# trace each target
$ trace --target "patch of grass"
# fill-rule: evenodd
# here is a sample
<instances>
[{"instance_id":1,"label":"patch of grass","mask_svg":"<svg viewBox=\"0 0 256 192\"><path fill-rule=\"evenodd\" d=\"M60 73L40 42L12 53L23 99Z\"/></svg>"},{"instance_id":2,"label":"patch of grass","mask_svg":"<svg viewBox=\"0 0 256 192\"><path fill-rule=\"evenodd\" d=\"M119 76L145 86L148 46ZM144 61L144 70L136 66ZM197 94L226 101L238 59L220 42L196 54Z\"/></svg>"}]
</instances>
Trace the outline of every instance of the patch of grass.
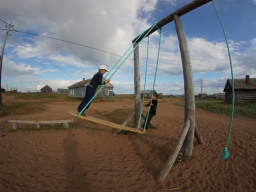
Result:
<instances>
[{"instance_id":1,"label":"patch of grass","mask_svg":"<svg viewBox=\"0 0 256 192\"><path fill-rule=\"evenodd\" d=\"M39 111L44 110L44 106L42 106L42 104L35 103L31 103L25 102L27 103L12 103L4 104L4 105L0 107L0 111L1 110L8 114L14 115L27 114L34 113Z\"/></svg>"},{"instance_id":2,"label":"patch of grass","mask_svg":"<svg viewBox=\"0 0 256 192\"><path fill-rule=\"evenodd\" d=\"M175 163L179 165L190 162L190 160L191 162L194 158L193 154L191 157L187 157L182 154L184 153L179 153L175 162Z\"/></svg>"},{"instance_id":3,"label":"patch of grass","mask_svg":"<svg viewBox=\"0 0 256 192\"><path fill-rule=\"evenodd\" d=\"M196 107L212 112L220 114L231 115L232 109L232 104L230 103L223 103L223 101L221 100L214 100L216 99L210 100L204 100L196 99ZM244 117L256 119L256 103L254 102L249 102L247 103L235 103L234 114L234 116L242 116ZM179 101L178 106L184 106L184 100L180 102Z\"/></svg>"},{"instance_id":4,"label":"patch of grass","mask_svg":"<svg viewBox=\"0 0 256 192\"><path fill-rule=\"evenodd\" d=\"M21 93L17 95L16 98L19 99L55 99L59 97L60 95L52 93Z\"/></svg>"},{"instance_id":5,"label":"patch of grass","mask_svg":"<svg viewBox=\"0 0 256 192\"><path fill-rule=\"evenodd\" d=\"M82 98L69 97L68 95L52 93L21 93L17 94L14 94L17 96L14 98L19 99L31 99L40 100L44 99L57 100L64 100L76 102L81 102Z\"/></svg>"}]
</instances>

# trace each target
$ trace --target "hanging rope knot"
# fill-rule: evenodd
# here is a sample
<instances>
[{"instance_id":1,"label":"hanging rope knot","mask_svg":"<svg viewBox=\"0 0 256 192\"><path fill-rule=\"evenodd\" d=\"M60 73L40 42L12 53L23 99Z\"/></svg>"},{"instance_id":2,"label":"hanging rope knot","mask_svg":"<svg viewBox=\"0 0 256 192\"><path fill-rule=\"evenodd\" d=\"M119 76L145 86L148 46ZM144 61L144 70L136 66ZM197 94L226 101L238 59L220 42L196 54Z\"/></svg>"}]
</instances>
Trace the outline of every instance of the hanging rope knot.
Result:
<instances>
[{"instance_id":1,"label":"hanging rope knot","mask_svg":"<svg viewBox=\"0 0 256 192\"><path fill-rule=\"evenodd\" d=\"M227 147L225 147L221 150L225 153L223 154L225 155L221 156L221 160L222 158L223 160L229 157L229 153Z\"/></svg>"},{"instance_id":2,"label":"hanging rope knot","mask_svg":"<svg viewBox=\"0 0 256 192\"><path fill-rule=\"evenodd\" d=\"M158 27L157 23L156 21L155 25L157 28L158 29L162 29Z\"/></svg>"}]
</instances>

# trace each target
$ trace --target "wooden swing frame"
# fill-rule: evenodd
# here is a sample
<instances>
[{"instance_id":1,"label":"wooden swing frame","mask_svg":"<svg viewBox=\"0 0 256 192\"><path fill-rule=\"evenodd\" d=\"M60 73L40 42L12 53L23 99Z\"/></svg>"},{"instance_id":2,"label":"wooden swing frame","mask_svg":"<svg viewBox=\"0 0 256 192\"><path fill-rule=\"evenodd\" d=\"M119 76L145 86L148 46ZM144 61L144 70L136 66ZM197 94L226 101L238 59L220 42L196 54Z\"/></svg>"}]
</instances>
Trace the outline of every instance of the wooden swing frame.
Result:
<instances>
[{"instance_id":1,"label":"wooden swing frame","mask_svg":"<svg viewBox=\"0 0 256 192\"><path fill-rule=\"evenodd\" d=\"M199 144L202 144L203 142L201 135L196 125L195 120L195 99L194 94L193 75L189 52L185 35L184 31L180 17L181 16L211 1L212 0L195 0L190 3L172 13L158 22L156 26L151 30L152 26L145 31L146 34L149 30L150 31L149 35L156 31L157 29L162 27L171 22L174 21L179 43L180 50L183 70L184 82L185 103L184 114L185 112L184 124L183 129L175 147L162 169L157 179L159 181L163 181L166 177L171 169L180 151L185 155L183 156L191 157L193 153L193 148L194 136L195 136ZM135 100L135 126L138 124L141 107L140 78L139 50L139 46L136 45L142 40L142 37L137 36L133 41L134 47L138 46L134 51L134 78Z\"/></svg>"}]
</instances>

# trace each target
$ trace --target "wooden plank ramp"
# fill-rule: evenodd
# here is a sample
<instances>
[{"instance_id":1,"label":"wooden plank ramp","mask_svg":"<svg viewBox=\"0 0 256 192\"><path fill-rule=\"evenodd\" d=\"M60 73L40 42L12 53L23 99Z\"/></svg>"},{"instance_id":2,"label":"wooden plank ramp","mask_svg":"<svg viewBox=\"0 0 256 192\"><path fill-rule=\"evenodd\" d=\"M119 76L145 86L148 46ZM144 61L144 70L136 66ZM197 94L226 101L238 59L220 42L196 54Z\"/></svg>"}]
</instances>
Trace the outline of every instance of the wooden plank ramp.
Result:
<instances>
[{"instance_id":1,"label":"wooden plank ramp","mask_svg":"<svg viewBox=\"0 0 256 192\"><path fill-rule=\"evenodd\" d=\"M86 115L87 116L83 116L81 114L79 118L90 121L96 123L104 125L110 127L117 129L120 129L132 132L134 132L142 134L143 132L140 130L133 128L129 127L114 123L107 121L101 119ZM68 111L68 113L72 115L77 117L79 115L74 111Z\"/></svg>"}]
</instances>

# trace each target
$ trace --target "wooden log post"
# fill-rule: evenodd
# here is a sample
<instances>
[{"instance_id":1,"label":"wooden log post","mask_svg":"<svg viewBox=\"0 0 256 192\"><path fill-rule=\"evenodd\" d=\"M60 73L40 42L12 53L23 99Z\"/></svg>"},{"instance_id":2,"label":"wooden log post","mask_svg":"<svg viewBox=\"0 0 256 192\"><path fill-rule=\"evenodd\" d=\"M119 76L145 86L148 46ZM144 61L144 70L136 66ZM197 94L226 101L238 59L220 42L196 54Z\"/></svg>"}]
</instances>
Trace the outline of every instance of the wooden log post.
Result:
<instances>
[{"instance_id":1,"label":"wooden log post","mask_svg":"<svg viewBox=\"0 0 256 192\"><path fill-rule=\"evenodd\" d=\"M38 122L36 123L37 129L40 129L41 128L41 124Z\"/></svg>"},{"instance_id":2,"label":"wooden log post","mask_svg":"<svg viewBox=\"0 0 256 192\"><path fill-rule=\"evenodd\" d=\"M123 123L122 125L124 126L128 126L126 125L131 121L135 114L135 112L133 112ZM114 133L113 135L115 136L122 131L120 130L122 129L117 129Z\"/></svg>"},{"instance_id":3,"label":"wooden log post","mask_svg":"<svg viewBox=\"0 0 256 192\"><path fill-rule=\"evenodd\" d=\"M139 120L141 108L141 100L140 83L140 71L139 54L139 46L137 46L137 47L134 51L134 90L135 108L134 125L135 129L137 127ZM135 42L134 47L138 44L136 43Z\"/></svg>"},{"instance_id":4,"label":"wooden log post","mask_svg":"<svg viewBox=\"0 0 256 192\"><path fill-rule=\"evenodd\" d=\"M191 157L193 152L194 131L195 129L195 98L194 93L193 76L192 69L189 52L183 27L179 16L175 15L174 18L175 25L178 38L181 56L183 69L184 79L185 104L185 118L184 123L188 120L190 121L190 127L182 148L182 152L184 156Z\"/></svg>"},{"instance_id":5,"label":"wooden log post","mask_svg":"<svg viewBox=\"0 0 256 192\"><path fill-rule=\"evenodd\" d=\"M188 131L190 126L190 122L188 119L184 124L184 126L181 134L180 137L179 137L175 147L162 169L159 175L157 180L160 182L164 180L168 174L176 160L179 153L183 144Z\"/></svg>"},{"instance_id":6,"label":"wooden log post","mask_svg":"<svg viewBox=\"0 0 256 192\"><path fill-rule=\"evenodd\" d=\"M203 139L199 130L196 124L195 125L195 136L197 140L198 144L203 144Z\"/></svg>"},{"instance_id":7,"label":"wooden log post","mask_svg":"<svg viewBox=\"0 0 256 192\"><path fill-rule=\"evenodd\" d=\"M18 126L18 123L15 123L14 121L13 125L13 129L16 130L17 130Z\"/></svg>"}]
</instances>

